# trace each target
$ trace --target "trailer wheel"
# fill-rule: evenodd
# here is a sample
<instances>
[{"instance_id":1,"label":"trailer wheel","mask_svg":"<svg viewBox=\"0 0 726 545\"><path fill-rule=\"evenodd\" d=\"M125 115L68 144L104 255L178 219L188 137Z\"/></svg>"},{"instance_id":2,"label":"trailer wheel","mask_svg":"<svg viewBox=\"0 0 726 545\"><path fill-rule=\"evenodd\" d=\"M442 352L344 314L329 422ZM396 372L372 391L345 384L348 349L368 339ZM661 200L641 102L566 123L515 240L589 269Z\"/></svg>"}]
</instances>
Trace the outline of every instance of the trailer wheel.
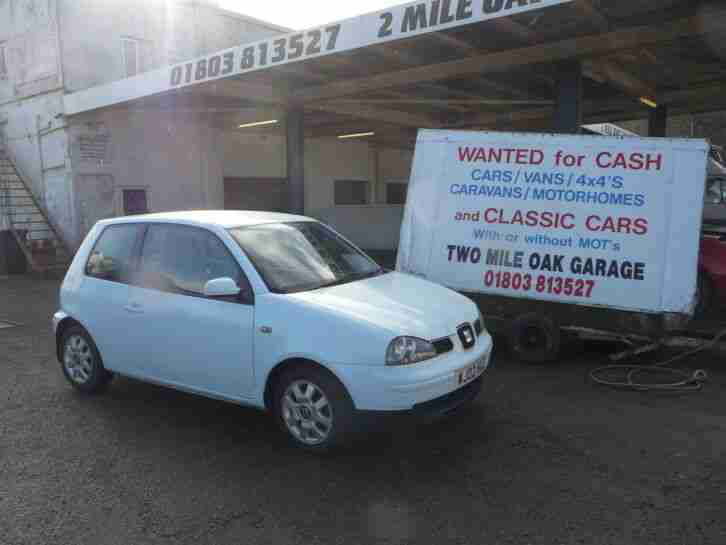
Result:
<instances>
[{"instance_id":1,"label":"trailer wheel","mask_svg":"<svg viewBox=\"0 0 726 545\"><path fill-rule=\"evenodd\" d=\"M521 361L528 363L545 363L553 361L559 354L561 343L560 330L551 320L543 316L535 314L526 314L515 319L510 326L509 339L509 346L514 356Z\"/></svg>"}]
</instances>

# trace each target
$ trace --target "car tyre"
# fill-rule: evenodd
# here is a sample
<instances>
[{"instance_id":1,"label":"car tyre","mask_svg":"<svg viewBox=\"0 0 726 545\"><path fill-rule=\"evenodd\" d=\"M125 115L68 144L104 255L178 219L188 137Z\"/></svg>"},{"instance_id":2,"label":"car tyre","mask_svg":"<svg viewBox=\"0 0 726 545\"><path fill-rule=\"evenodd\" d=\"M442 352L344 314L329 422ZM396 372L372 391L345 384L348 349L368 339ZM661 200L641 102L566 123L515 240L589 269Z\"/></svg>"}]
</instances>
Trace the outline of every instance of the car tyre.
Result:
<instances>
[{"instance_id":1,"label":"car tyre","mask_svg":"<svg viewBox=\"0 0 726 545\"><path fill-rule=\"evenodd\" d=\"M295 446L311 451L322 452L347 444L353 432L355 409L349 394L341 383L326 370L306 365L283 371L273 390L274 413L279 425Z\"/></svg>"},{"instance_id":2,"label":"car tyre","mask_svg":"<svg viewBox=\"0 0 726 545\"><path fill-rule=\"evenodd\" d=\"M86 330L79 326L71 326L63 334L61 342L61 367L64 375L70 384L78 390L86 394L93 394L103 391L114 375L105 369L99 352L93 340Z\"/></svg>"},{"instance_id":3,"label":"car tyre","mask_svg":"<svg viewBox=\"0 0 726 545\"><path fill-rule=\"evenodd\" d=\"M521 361L534 364L549 363L556 359L559 354L561 345L561 337L559 328L548 318L535 314L527 314L518 317L511 323L508 342L512 354Z\"/></svg>"}]
</instances>

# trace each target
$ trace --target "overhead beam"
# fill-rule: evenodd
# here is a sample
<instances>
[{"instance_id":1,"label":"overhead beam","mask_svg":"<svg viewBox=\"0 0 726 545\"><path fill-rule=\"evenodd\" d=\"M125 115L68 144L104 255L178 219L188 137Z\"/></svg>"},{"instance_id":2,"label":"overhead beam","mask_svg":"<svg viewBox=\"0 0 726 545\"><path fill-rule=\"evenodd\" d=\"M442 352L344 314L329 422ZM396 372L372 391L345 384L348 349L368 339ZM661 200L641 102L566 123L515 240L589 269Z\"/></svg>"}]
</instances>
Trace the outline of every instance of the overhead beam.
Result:
<instances>
[{"instance_id":1,"label":"overhead beam","mask_svg":"<svg viewBox=\"0 0 726 545\"><path fill-rule=\"evenodd\" d=\"M604 59L594 59L596 60L586 61L583 65L583 73L590 79L603 83L607 83L620 90L636 98L645 97L652 99L656 96L656 89L630 73L611 61Z\"/></svg>"},{"instance_id":2,"label":"overhead beam","mask_svg":"<svg viewBox=\"0 0 726 545\"><path fill-rule=\"evenodd\" d=\"M544 39L544 36L535 30L516 21L509 17L496 18L493 23L500 31L514 36L524 42L537 41Z\"/></svg>"},{"instance_id":3,"label":"overhead beam","mask_svg":"<svg viewBox=\"0 0 726 545\"><path fill-rule=\"evenodd\" d=\"M536 108L522 109L510 112L498 113L484 113L468 117L467 119L447 125L448 128L454 128L484 126L492 127L525 121L550 120L555 110L553 106ZM589 122L594 120L603 121L610 121L619 117L617 113L629 111L638 112L638 116L642 118L646 114L633 100L623 99L625 100L603 102L599 101L583 101L582 105L584 121ZM606 112L602 105L607 105L608 111Z\"/></svg>"},{"instance_id":4,"label":"overhead beam","mask_svg":"<svg viewBox=\"0 0 726 545\"><path fill-rule=\"evenodd\" d=\"M574 4L575 8L586 18L593 23L593 24L600 32L606 32L610 30L610 23L606 16L603 15L593 4L591 0L576 0Z\"/></svg>"},{"instance_id":5,"label":"overhead beam","mask_svg":"<svg viewBox=\"0 0 726 545\"><path fill-rule=\"evenodd\" d=\"M252 101L279 104L287 102L289 95L289 91L285 87L277 85L274 87L270 85L259 83L249 83L233 79L226 80L205 85L201 85L196 88L192 87L190 93L196 93L205 94L210 93L216 96L235 99L248 98Z\"/></svg>"},{"instance_id":6,"label":"overhead beam","mask_svg":"<svg viewBox=\"0 0 726 545\"><path fill-rule=\"evenodd\" d=\"M434 39L442 43L464 52L471 53L469 52L477 51L478 48L466 41L461 39L442 32L436 32L429 35Z\"/></svg>"},{"instance_id":7,"label":"overhead beam","mask_svg":"<svg viewBox=\"0 0 726 545\"><path fill-rule=\"evenodd\" d=\"M555 102L551 100L525 100L493 99L482 98L474 99L426 99L405 98L401 99L336 99L331 102L325 103L323 107L331 105L342 105L346 104L355 105L365 104L372 105L419 105L443 107L454 106L475 106L479 105L500 106L539 105L550 105ZM464 110L470 110L470 107Z\"/></svg>"},{"instance_id":8,"label":"overhead beam","mask_svg":"<svg viewBox=\"0 0 726 545\"><path fill-rule=\"evenodd\" d=\"M425 114L404 112L400 111L355 104L346 104L324 103L325 104L306 105L306 109L329 112L349 116L360 119L371 120L418 128L433 128L439 126L441 122L436 117Z\"/></svg>"},{"instance_id":9,"label":"overhead beam","mask_svg":"<svg viewBox=\"0 0 726 545\"><path fill-rule=\"evenodd\" d=\"M590 79L606 83L628 94L638 97L644 96L651 97L655 96L655 89L610 61L598 59L583 65L585 75ZM609 32L610 24L606 17L596 9L590 0L576 0L574 4L577 9L596 26L600 32ZM507 23L500 25L501 29L507 31L522 40L528 42L534 42L544 40L544 35L511 19L506 19Z\"/></svg>"},{"instance_id":10,"label":"overhead beam","mask_svg":"<svg viewBox=\"0 0 726 545\"><path fill-rule=\"evenodd\" d=\"M656 96L656 102L659 104L681 104L691 102L696 102L701 103L708 100L719 99L719 103L723 104L724 90L726 85L726 81L719 82L710 84L705 86L695 87L661 93Z\"/></svg>"},{"instance_id":11,"label":"overhead beam","mask_svg":"<svg viewBox=\"0 0 726 545\"><path fill-rule=\"evenodd\" d=\"M293 93L291 98L296 101L309 101L326 99L423 82L437 81L474 74L497 72L533 64L593 56L601 56L640 46L671 41L690 36L722 32L726 18L726 11L719 9L719 16L713 16L706 20L696 17L690 17L659 25L642 26L601 34L568 39L510 50L491 53L366 77L343 80L321 86L304 89Z\"/></svg>"}]
</instances>

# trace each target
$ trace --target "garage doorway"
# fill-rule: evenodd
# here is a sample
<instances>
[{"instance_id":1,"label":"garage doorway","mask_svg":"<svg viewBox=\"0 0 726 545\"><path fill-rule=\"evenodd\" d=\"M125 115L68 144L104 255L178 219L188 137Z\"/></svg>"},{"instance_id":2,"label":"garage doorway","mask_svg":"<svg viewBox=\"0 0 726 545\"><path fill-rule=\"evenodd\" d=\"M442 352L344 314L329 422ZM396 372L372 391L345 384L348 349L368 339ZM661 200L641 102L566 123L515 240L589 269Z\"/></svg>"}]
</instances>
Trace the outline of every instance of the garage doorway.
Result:
<instances>
[{"instance_id":1,"label":"garage doorway","mask_svg":"<svg viewBox=\"0 0 726 545\"><path fill-rule=\"evenodd\" d=\"M288 212L287 180L278 178L224 178L224 203L225 209L273 211L278 212Z\"/></svg>"}]
</instances>

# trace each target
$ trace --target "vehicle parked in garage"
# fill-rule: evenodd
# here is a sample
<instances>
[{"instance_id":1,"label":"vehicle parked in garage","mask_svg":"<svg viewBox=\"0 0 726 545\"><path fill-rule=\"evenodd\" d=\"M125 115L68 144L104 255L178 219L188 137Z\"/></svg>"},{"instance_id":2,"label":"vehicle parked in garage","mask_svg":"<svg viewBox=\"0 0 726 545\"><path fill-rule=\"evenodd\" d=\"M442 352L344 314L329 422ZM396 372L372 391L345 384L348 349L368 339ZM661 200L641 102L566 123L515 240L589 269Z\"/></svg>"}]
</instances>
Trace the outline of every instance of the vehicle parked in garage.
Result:
<instances>
[{"instance_id":1,"label":"vehicle parked in garage","mask_svg":"<svg viewBox=\"0 0 726 545\"><path fill-rule=\"evenodd\" d=\"M297 445L320 450L344 441L354 429L359 411L444 414L473 400L480 390L482 375L490 360L492 344L475 303L452 290L412 276L386 271L348 241L323 224L306 217L264 212L202 211L146 215L100 221L81 245L60 289L60 309L53 317L59 362L68 381L82 392L96 392L108 383L114 373L270 411Z\"/></svg>"},{"instance_id":2,"label":"vehicle parked in garage","mask_svg":"<svg viewBox=\"0 0 726 545\"><path fill-rule=\"evenodd\" d=\"M700 245L698 291L696 315L700 317L710 314L718 309L720 303L726 302L726 226L704 225Z\"/></svg>"}]
</instances>

